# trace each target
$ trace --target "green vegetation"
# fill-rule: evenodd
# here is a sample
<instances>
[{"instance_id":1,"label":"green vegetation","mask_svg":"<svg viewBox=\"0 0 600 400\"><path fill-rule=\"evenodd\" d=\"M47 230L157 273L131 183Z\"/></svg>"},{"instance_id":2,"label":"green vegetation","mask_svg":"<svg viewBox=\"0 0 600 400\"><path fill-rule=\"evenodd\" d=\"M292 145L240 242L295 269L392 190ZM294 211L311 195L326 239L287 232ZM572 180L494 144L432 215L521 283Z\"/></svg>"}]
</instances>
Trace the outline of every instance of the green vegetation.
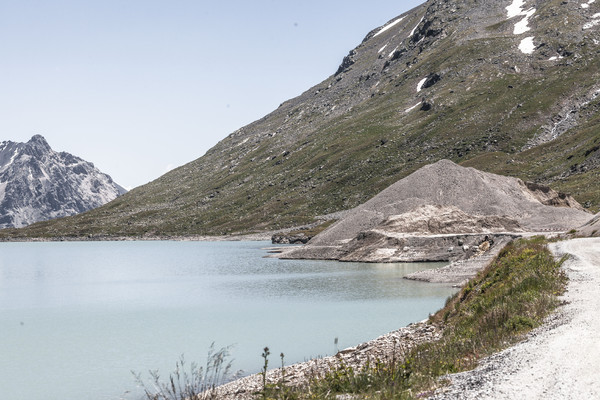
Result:
<instances>
[{"instance_id":1,"label":"green vegetation","mask_svg":"<svg viewBox=\"0 0 600 400\"><path fill-rule=\"evenodd\" d=\"M281 366L280 369L280 379L275 383L267 383L268 357L270 354L268 347L265 347L261 356L264 360L264 364L260 374L262 377L262 389L254 394L256 398L266 400L271 399L290 400L299 399L297 389L287 385L286 375L284 361L284 354L280 353Z\"/></svg>"},{"instance_id":2,"label":"green vegetation","mask_svg":"<svg viewBox=\"0 0 600 400\"><path fill-rule=\"evenodd\" d=\"M557 296L564 292L567 279L560 267L564 260L556 261L546 246L546 241L542 236L526 240L522 239L510 243L488 267L464 286L460 292L448 300L446 306L429 318L429 323L439 325L443 330L441 339L416 346L404 354L396 354L387 360L377 360L358 370L344 364L323 376L312 380L308 386L292 392L287 388L285 392L278 392L276 384L263 394L263 398L282 399L335 399L336 394L352 394L364 399L411 399L421 397L443 383L442 377L446 374L472 369L476 366L479 359L498 351L522 339L528 331L540 325L546 316L560 304Z\"/></svg>"}]
</instances>

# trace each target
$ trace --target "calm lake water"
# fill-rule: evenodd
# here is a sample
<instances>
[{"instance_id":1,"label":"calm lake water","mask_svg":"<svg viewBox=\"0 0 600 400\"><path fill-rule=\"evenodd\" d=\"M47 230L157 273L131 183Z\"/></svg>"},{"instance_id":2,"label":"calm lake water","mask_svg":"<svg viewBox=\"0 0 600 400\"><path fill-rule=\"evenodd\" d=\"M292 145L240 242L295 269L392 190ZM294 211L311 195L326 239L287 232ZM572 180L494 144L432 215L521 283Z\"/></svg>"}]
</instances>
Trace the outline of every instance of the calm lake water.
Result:
<instances>
[{"instance_id":1,"label":"calm lake water","mask_svg":"<svg viewBox=\"0 0 600 400\"><path fill-rule=\"evenodd\" d=\"M64 242L60 243L0 243L0 398L15 400L107 400L140 398L131 371L146 373L149 369L159 369L164 377L173 370L180 355L185 354L186 360L204 362L209 345L214 341L217 348L233 345L234 369L250 373L258 371L262 364L261 353L264 346L270 346L273 365L277 365L280 352L285 353L286 364L336 352L334 339L339 338L338 349L349 347L424 318L442 306L446 298L454 292L452 288L401 279L407 273L433 267L440 264L370 264L283 260L263 258L268 242Z\"/></svg>"}]
</instances>

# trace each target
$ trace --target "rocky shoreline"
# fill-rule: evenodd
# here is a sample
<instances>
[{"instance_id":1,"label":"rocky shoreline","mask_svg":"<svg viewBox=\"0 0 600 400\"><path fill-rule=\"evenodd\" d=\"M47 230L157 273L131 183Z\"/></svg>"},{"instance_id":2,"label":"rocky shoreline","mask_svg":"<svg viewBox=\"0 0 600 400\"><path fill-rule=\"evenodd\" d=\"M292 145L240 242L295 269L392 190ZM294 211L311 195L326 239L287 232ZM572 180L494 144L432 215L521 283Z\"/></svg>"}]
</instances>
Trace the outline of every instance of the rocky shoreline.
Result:
<instances>
[{"instance_id":1,"label":"rocky shoreline","mask_svg":"<svg viewBox=\"0 0 600 400\"><path fill-rule=\"evenodd\" d=\"M355 369L359 369L370 363L377 361L402 360L404 354L420 343L437 340L441 335L441 330L436 325L430 324L425 320L399 329L362 344L339 351L336 355L312 360L284 367L285 380L286 386L300 386L307 383L310 379L323 376L329 371L343 365ZM262 374L255 374L234 381L218 387L215 393L218 399L231 400L249 400L255 398L254 394L262 389ZM267 371L266 379L268 384L276 384L282 380L282 369L278 368Z\"/></svg>"},{"instance_id":2,"label":"rocky shoreline","mask_svg":"<svg viewBox=\"0 0 600 400\"><path fill-rule=\"evenodd\" d=\"M529 368L531 362L561 364L544 368L537 372L533 388L544 392L536 392L532 398L579 398L575 395L561 397L574 387L582 394L598 394L597 390L582 383L573 384L577 379L566 380L551 371L554 367L564 370L564 376L571 376L574 371L579 371L584 367L574 366L553 356L548 360L539 360L532 357L542 357L546 341L561 340L557 346L569 348L576 346L576 339L570 347L556 335L564 330L576 335L580 328L571 326L573 320L583 319L580 324L588 324L596 306L585 305L598 291L598 287L591 289L596 283L590 279L591 273L581 268L578 257L564 265L570 277L569 291L565 298L569 303L548 318L546 323L529 334L526 341L482 361L480 368L452 376L453 385L438 390L432 398L438 400L442 399L517 398L499 396L495 386L500 384L503 391L516 395L523 390L531 390L530 385L520 381L514 388L507 384L517 372L525 379L533 374ZM342 365L356 369L362 368L369 362L394 359L400 361L405 353L417 344L437 340L442 335L440 327L425 320L391 332L371 341L341 351L334 356L317 359L284 367L285 381L287 386L301 386L313 378L322 376L332 369ZM470 278L492 261L508 241L483 256L451 264L445 267L413 275L412 279L456 285L457 280ZM253 395L262 389L262 374L255 374L237 380L217 388L217 398L229 400L238 399L254 399ZM550 246L558 257L570 251L571 242L581 242L583 238L560 243ZM274 369L267 372L267 384L277 384L282 378L281 369ZM546 397L549 393L544 380L559 381L560 390L554 396ZM584 332L589 343L595 343L596 332L586 328ZM595 378L589 376L594 370L590 364L585 379L600 383L597 374ZM579 363L582 357L575 357L572 362ZM351 399L352 397L337 396L341 399ZM589 286L583 291L582 284ZM583 308L588 314L581 314ZM592 364L596 358L589 358ZM588 246L589 253L594 250ZM596 270L595 279L599 278ZM593 302L598 303L598 297Z\"/></svg>"},{"instance_id":3,"label":"rocky shoreline","mask_svg":"<svg viewBox=\"0 0 600 400\"><path fill-rule=\"evenodd\" d=\"M424 320L383 335L373 340L342 350L333 356L315 359L285 367L285 383L289 386L300 386L307 383L310 379L322 376L336 367L343 365L357 370L363 367L369 362L389 360L394 359L400 361L405 353L418 344L439 339L441 335L441 327ZM496 243L493 249L478 257L473 258L467 261L456 262L441 268L424 271L410 275L404 278L459 286L463 282L476 275L478 271L486 267L510 240L506 240ZM254 394L262 389L262 374L254 374L231 382L217 388L216 394L218 399L233 400L249 400L254 398ZM281 381L282 375L280 368L267 371L267 384L275 384Z\"/></svg>"},{"instance_id":4,"label":"rocky shoreline","mask_svg":"<svg viewBox=\"0 0 600 400\"><path fill-rule=\"evenodd\" d=\"M448 284L456 287L460 287L473 277L494 259L509 242L515 238L519 237L519 235L506 235L498 238L490 249L470 258L455 261L446 266L434 269L430 269L412 273L404 277L405 279L422 281L432 283L437 283Z\"/></svg>"}]
</instances>

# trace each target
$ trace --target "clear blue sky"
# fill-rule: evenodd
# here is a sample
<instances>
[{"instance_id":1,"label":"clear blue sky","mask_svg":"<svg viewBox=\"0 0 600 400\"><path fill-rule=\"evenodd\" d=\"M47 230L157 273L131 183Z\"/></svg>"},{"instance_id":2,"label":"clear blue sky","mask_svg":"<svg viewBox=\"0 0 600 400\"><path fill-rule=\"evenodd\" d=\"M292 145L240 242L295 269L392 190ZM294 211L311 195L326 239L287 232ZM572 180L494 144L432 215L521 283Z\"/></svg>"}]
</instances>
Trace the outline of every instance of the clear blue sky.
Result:
<instances>
[{"instance_id":1,"label":"clear blue sky","mask_svg":"<svg viewBox=\"0 0 600 400\"><path fill-rule=\"evenodd\" d=\"M184 0L163 1L147 0L0 0L0 140L26 141L35 134L42 134L55 150L69 152L94 163L122 186L131 188L155 179L170 169L196 159L228 134L274 110L280 103L301 93L334 73L348 51L358 45L369 31L423 2L419 0L303 0L226 0L213 2Z\"/></svg>"}]
</instances>

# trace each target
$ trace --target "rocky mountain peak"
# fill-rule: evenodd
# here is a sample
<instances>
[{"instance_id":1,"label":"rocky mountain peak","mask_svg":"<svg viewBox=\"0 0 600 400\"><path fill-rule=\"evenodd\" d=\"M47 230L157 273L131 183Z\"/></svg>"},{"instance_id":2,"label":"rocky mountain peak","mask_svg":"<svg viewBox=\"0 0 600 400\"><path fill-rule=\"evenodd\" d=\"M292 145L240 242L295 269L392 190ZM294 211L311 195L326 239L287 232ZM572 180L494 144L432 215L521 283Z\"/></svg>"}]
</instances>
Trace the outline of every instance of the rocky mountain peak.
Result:
<instances>
[{"instance_id":1,"label":"rocky mountain peak","mask_svg":"<svg viewBox=\"0 0 600 400\"><path fill-rule=\"evenodd\" d=\"M33 156L38 158L46 156L52 151L51 147L43 136L38 134L33 136L26 144L25 142L24 150L29 154Z\"/></svg>"},{"instance_id":2,"label":"rocky mountain peak","mask_svg":"<svg viewBox=\"0 0 600 400\"><path fill-rule=\"evenodd\" d=\"M0 143L0 228L20 227L39 221L77 214L102 205L125 193L124 189L112 181L111 177L102 173L89 162L65 152L59 153L54 151L42 135L34 135L27 143L7 141Z\"/></svg>"},{"instance_id":3,"label":"rocky mountain peak","mask_svg":"<svg viewBox=\"0 0 600 400\"><path fill-rule=\"evenodd\" d=\"M32 137L27 143L29 144L47 147L50 148L49 144L43 136L39 134L37 134L33 136Z\"/></svg>"}]
</instances>

